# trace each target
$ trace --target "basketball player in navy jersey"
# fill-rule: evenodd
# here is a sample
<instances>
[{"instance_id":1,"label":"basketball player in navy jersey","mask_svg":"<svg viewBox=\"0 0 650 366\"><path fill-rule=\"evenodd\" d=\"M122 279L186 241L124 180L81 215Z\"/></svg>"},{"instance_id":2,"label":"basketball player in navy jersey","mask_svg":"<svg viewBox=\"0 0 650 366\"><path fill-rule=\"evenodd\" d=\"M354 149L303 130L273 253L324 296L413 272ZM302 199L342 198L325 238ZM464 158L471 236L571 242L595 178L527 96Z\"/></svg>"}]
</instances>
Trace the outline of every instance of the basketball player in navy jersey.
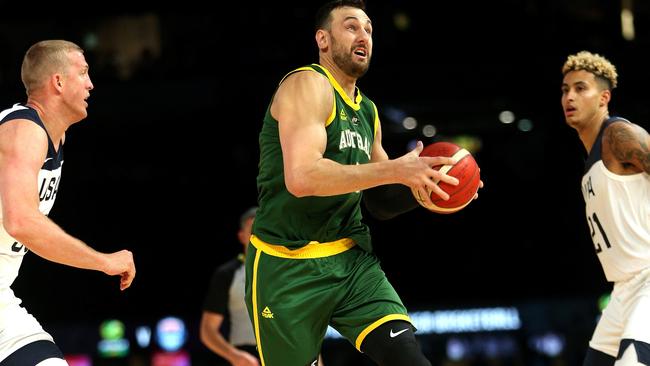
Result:
<instances>
[{"instance_id":1,"label":"basketball player in navy jersey","mask_svg":"<svg viewBox=\"0 0 650 366\"><path fill-rule=\"evenodd\" d=\"M596 252L608 281L615 283L610 302L604 310L589 344L584 366L611 366L650 365L650 137L644 129L623 118L609 115L608 106L612 92L617 84L617 73L615 68L605 57L585 51L568 57L563 67L562 104L567 124L576 130L588 154L584 175L582 179L582 190L586 205L586 214Z\"/></svg>"},{"instance_id":2,"label":"basketball player in navy jersey","mask_svg":"<svg viewBox=\"0 0 650 366\"><path fill-rule=\"evenodd\" d=\"M1 207L0 246L0 366L63 366L68 365L52 338L26 310L10 288L19 271L24 255L29 251L51 261L79 268L101 271L109 275L119 275L121 291L129 287L135 275L135 268L132 253L127 250L110 253L101 253L68 234L47 217L56 197L63 163L63 145L67 128L87 117L87 100L93 87L82 48L73 43L61 40L40 41L30 47L23 59L21 75L27 94L27 101L0 112L0 203Z\"/></svg>"}]
</instances>

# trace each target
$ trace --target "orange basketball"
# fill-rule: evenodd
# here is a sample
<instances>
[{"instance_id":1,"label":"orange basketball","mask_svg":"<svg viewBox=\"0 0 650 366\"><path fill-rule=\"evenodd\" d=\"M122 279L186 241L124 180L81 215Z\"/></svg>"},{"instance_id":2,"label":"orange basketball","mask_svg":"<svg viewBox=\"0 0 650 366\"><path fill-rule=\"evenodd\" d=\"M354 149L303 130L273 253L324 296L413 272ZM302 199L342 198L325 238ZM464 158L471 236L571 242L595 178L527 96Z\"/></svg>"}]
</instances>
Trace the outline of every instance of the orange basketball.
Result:
<instances>
[{"instance_id":1,"label":"orange basketball","mask_svg":"<svg viewBox=\"0 0 650 366\"><path fill-rule=\"evenodd\" d=\"M438 183L439 187L444 191L449 194L450 198L446 201L434 193L430 193L433 205L427 207L416 190L412 190L415 197L422 206L434 212L446 214L457 212L469 204L473 199L478 190L480 182L480 170L475 160L469 151L453 143L447 142L436 142L425 147L419 156L434 156L454 157L458 162L454 165L449 165L435 166L434 168L458 179L460 183L456 186L441 182Z\"/></svg>"}]
</instances>

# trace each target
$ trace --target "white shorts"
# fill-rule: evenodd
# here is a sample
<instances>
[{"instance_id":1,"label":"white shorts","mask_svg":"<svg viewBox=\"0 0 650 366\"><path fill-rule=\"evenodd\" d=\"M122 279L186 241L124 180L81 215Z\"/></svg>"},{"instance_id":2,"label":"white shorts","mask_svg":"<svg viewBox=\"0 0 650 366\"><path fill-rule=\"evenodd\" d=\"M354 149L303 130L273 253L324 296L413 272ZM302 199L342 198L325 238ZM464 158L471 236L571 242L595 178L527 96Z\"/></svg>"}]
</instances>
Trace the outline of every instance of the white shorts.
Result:
<instances>
[{"instance_id":1,"label":"white shorts","mask_svg":"<svg viewBox=\"0 0 650 366\"><path fill-rule=\"evenodd\" d=\"M8 356L20 348L30 343L40 340L47 340L53 342L51 335L45 332L37 320L22 307L19 305L19 301L6 304L0 304L0 362Z\"/></svg>"},{"instance_id":2,"label":"white shorts","mask_svg":"<svg viewBox=\"0 0 650 366\"><path fill-rule=\"evenodd\" d=\"M646 269L627 281L615 283L610 301L604 310L589 343L590 347L614 357L618 356L621 339L629 339L650 344L650 269Z\"/></svg>"}]
</instances>

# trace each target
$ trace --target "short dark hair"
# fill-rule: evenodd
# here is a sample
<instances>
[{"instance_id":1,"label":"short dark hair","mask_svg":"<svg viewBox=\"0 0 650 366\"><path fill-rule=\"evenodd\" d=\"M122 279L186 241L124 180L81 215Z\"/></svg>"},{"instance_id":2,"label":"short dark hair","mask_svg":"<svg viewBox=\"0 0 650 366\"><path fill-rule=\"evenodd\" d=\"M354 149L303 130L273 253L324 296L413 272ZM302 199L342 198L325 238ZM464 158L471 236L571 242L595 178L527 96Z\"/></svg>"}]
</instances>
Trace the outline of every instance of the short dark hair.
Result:
<instances>
[{"instance_id":1,"label":"short dark hair","mask_svg":"<svg viewBox=\"0 0 650 366\"><path fill-rule=\"evenodd\" d=\"M329 29L331 21L331 12L336 9L342 7L352 7L360 9L365 11L365 2L362 0L334 0L327 3L320 7L316 14L315 21L315 30L324 29Z\"/></svg>"},{"instance_id":2,"label":"short dark hair","mask_svg":"<svg viewBox=\"0 0 650 366\"><path fill-rule=\"evenodd\" d=\"M253 206L244 211L240 217L240 222L239 220L240 225L240 229L243 228L247 220L256 216L256 212L258 208L257 206Z\"/></svg>"}]
</instances>

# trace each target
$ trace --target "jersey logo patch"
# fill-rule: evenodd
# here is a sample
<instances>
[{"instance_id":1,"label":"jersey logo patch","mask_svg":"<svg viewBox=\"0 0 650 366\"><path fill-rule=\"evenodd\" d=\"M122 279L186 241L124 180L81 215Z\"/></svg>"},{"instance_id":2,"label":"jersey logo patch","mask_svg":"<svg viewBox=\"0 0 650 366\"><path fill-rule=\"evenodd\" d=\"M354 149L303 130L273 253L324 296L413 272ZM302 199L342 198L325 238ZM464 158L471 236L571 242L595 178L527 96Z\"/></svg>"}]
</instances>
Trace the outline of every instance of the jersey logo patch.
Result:
<instances>
[{"instance_id":1,"label":"jersey logo patch","mask_svg":"<svg viewBox=\"0 0 650 366\"><path fill-rule=\"evenodd\" d=\"M266 318L271 319L274 317L272 312L270 310L268 306L264 308L262 312L262 316Z\"/></svg>"}]
</instances>

